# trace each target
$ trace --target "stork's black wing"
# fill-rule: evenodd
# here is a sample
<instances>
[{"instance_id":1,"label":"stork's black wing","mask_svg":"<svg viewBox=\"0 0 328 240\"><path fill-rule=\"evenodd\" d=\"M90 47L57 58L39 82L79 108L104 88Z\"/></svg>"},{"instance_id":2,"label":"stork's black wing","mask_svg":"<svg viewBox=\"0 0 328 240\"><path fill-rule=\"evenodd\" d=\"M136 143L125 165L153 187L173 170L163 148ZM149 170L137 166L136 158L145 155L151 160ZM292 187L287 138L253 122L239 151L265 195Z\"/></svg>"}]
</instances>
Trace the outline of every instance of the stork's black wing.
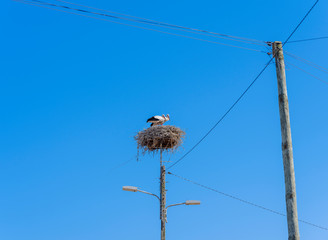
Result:
<instances>
[{"instance_id":1,"label":"stork's black wing","mask_svg":"<svg viewBox=\"0 0 328 240\"><path fill-rule=\"evenodd\" d=\"M147 122L152 121L158 121L159 119L153 116L154 117L149 118L147 121Z\"/></svg>"}]
</instances>

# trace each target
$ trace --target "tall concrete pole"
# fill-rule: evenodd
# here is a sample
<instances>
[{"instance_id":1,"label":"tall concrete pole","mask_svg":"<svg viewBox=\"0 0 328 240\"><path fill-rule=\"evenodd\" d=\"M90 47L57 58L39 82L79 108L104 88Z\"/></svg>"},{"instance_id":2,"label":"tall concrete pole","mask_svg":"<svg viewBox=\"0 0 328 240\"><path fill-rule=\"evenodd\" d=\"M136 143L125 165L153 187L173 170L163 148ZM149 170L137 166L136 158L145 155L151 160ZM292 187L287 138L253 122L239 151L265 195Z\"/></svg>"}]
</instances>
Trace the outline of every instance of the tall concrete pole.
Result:
<instances>
[{"instance_id":1,"label":"tall concrete pole","mask_svg":"<svg viewBox=\"0 0 328 240\"><path fill-rule=\"evenodd\" d=\"M162 150L160 153L160 210L161 228L161 240L165 240L165 236L166 212L166 193L165 182L165 178L166 172L165 167L163 163L162 156Z\"/></svg>"},{"instance_id":2,"label":"tall concrete pole","mask_svg":"<svg viewBox=\"0 0 328 240\"><path fill-rule=\"evenodd\" d=\"M281 128L282 144L282 150L284 171L285 183L285 191L286 205L288 228L288 240L299 240L300 238L299 234L298 217L297 211L296 190L294 167L293 158L293 154L291 134L289 112L289 107L287 93L286 80L284 58L283 54L282 43L277 41L272 44L273 50L273 55L275 58L276 70L278 86L279 108Z\"/></svg>"}]
</instances>

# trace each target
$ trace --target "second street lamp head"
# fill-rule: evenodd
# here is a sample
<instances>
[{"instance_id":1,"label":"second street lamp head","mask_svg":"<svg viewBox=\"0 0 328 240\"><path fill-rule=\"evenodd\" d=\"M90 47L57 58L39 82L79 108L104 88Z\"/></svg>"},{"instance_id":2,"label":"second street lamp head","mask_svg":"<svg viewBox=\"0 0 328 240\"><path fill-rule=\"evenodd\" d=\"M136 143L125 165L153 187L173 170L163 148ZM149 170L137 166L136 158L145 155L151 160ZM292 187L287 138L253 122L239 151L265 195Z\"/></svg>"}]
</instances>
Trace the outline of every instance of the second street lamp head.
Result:
<instances>
[{"instance_id":1,"label":"second street lamp head","mask_svg":"<svg viewBox=\"0 0 328 240\"><path fill-rule=\"evenodd\" d=\"M196 200L187 200L185 203L185 205L200 205L200 201Z\"/></svg>"},{"instance_id":2,"label":"second street lamp head","mask_svg":"<svg viewBox=\"0 0 328 240\"><path fill-rule=\"evenodd\" d=\"M123 190L126 191L137 192L138 190L138 188L133 186L123 186Z\"/></svg>"}]
</instances>

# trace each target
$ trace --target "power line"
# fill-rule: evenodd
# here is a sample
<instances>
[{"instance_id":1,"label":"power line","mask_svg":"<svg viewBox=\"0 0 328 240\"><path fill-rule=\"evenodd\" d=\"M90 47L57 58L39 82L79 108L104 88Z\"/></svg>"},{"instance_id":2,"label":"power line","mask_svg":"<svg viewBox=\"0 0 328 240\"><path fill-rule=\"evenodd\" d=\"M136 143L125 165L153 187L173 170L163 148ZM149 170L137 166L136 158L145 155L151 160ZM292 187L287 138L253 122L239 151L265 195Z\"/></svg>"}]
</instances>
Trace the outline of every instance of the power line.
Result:
<instances>
[{"instance_id":1,"label":"power line","mask_svg":"<svg viewBox=\"0 0 328 240\"><path fill-rule=\"evenodd\" d=\"M300 42L309 41L320 40L324 39L328 39L328 36L325 36L321 37L314 38L304 39L292 41L289 41L288 44L293 43Z\"/></svg>"},{"instance_id":2,"label":"power line","mask_svg":"<svg viewBox=\"0 0 328 240\"><path fill-rule=\"evenodd\" d=\"M179 25L171 24L163 22L152 20L153 19L144 18L132 15L125 14L113 11L110 11L105 9L97 8L85 5L62 0L54 0L56 1L66 3L73 5L79 6L96 10L98 10L115 14L132 18L134 18L149 21L156 23L178 28L185 29L202 32L204 33L208 33L221 36L223 37L239 39L251 43L255 44L254 42L262 43L258 45L266 46L267 41L260 40L249 38L241 37L225 34L213 32L211 31L194 28L187 27ZM305 39L290 41L287 43L293 43L306 41L310 41L323 39L327 39L328 37L328 36L323 36L325 37L320 37Z\"/></svg>"},{"instance_id":3,"label":"power line","mask_svg":"<svg viewBox=\"0 0 328 240\"><path fill-rule=\"evenodd\" d=\"M122 167L126 165L134 160L134 158L132 158L128 160L118 164L110 169L109 168L109 173L113 172L114 170L118 170L117 169Z\"/></svg>"},{"instance_id":4,"label":"power line","mask_svg":"<svg viewBox=\"0 0 328 240\"><path fill-rule=\"evenodd\" d=\"M57 9L50 7L44 6L37 2L41 2L42 1L33 0L29 1L25 0L12 0L14 1L26 4L58 11L76 15L92 18L109 22L123 25L142 29L147 30L163 33L176 36L192 39L221 45L238 48L248 50L265 53L267 52L261 50L245 47L229 44L219 42L205 39L198 38L190 36L179 34L153 29L135 25L119 22L101 18L91 16L78 13ZM54 6L66 9L73 10L85 13L90 13L94 14L92 12L80 9L76 9L65 6L62 6L50 3L46 3L47 5ZM100 14L100 13L96 15L107 16L111 16L109 17L120 19L119 17L107 15L108 14Z\"/></svg>"},{"instance_id":5,"label":"power line","mask_svg":"<svg viewBox=\"0 0 328 240\"><path fill-rule=\"evenodd\" d=\"M115 14L131 18L145 20L154 24L159 24L164 26L168 26L180 29L184 29L188 30L197 31L201 33L206 33L220 36L222 38L227 39L240 41L244 41L248 42L252 44L257 44L262 46L266 46L266 41L242 37L219 33L206 30L202 30L200 29L187 27L179 25L171 24L163 22L157 21L151 19L139 17L131 15L121 13L93 7L85 5L73 3L68 1L58 0L54 0L56 1L66 3L73 5L79 6L96 10L98 10ZM211 36L213 35L209 35L207 36Z\"/></svg>"},{"instance_id":6,"label":"power line","mask_svg":"<svg viewBox=\"0 0 328 240\"><path fill-rule=\"evenodd\" d=\"M252 206L281 216L286 217L286 214L279 212L263 206L240 198L229 194L210 187L196 182L181 176L179 176L171 172L168 172L168 174L172 175L185 181L201 187L206 189L217 193L224 196L241 202ZM328 231L328 228L317 225L310 222L299 219L298 220L298 221L312 226L318 228Z\"/></svg>"},{"instance_id":7,"label":"power line","mask_svg":"<svg viewBox=\"0 0 328 240\"><path fill-rule=\"evenodd\" d=\"M285 60L285 62L294 67L313 77L326 84L328 84L328 81L326 81L320 78L309 72L308 72L305 70Z\"/></svg>"},{"instance_id":8,"label":"power line","mask_svg":"<svg viewBox=\"0 0 328 240\"><path fill-rule=\"evenodd\" d=\"M328 73L328 69L317 64L305 59L298 56L294 54L290 53L286 51L284 51L287 55L293 57L293 58L305 63L308 64L308 65L318 69L318 70L322 71L326 73Z\"/></svg>"},{"instance_id":9,"label":"power line","mask_svg":"<svg viewBox=\"0 0 328 240\"><path fill-rule=\"evenodd\" d=\"M274 58L275 54L274 54L270 60L269 60L265 66L250 84L244 91L231 106L215 124L191 149L180 158L167 168L168 169L172 168L174 166L181 161L191 152L211 133L217 126L229 113L241 99L253 85L266 69L270 64ZM300 26L315 6L318 2L320 0L317 0L314 4L291 33L287 38L283 44L282 47L286 44Z\"/></svg>"},{"instance_id":10,"label":"power line","mask_svg":"<svg viewBox=\"0 0 328 240\"><path fill-rule=\"evenodd\" d=\"M299 27L307 17L319 1L320 0L317 0L309 10L303 18L295 28L289 36L285 41L283 44L283 46L285 45L297 30Z\"/></svg>"},{"instance_id":11,"label":"power line","mask_svg":"<svg viewBox=\"0 0 328 240\"><path fill-rule=\"evenodd\" d=\"M244 91L231 106L222 116L214 125L198 142L188 151L180 158L167 168L168 169L172 168L174 166L181 161L191 152L210 134L217 126L218 124L222 122L222 121L230 112L242 98L253 85L262 74L272 61L274 57L272 57L267 63L265 66L255 78Z\"/></svg>"},{"instance_id":12,"label":"power line","mask_svg":"<svg viewBox=\"0 0 328 240\"><path fill-rule=\"evenodd\" d=\"M239 39L234 39L238 37L236 37L228 35L210 32L203 30L199 30L191 28L176 25L160 22L155 21L148 19L133 16L110 11L101 9L97 9L102 11L109 12L125 16L133 17L132 19L126 18L119 17L95 12L88 11L88 13L96 14L101 16L118 18L119 19L129 21L140 23L153 25L161 27L166 28L182 31L194 34L197 34L212 37L230 40L245 43L258 45L263 46L265 46L264 42L260 43L257 43L253 41L245 40L239 37ZM65 1L57 0L56 1L68 3L74 5L83 6L88 8L95 9L95 8L84 5L77 4ZM141 19L143 20L135 20L137 19ZM201 31L199 32L194 32L196 31ZM213 34L217 34L218 35L213 35ZM77 9L72 9L75 10Z\"/></svg>"}]
</instances>

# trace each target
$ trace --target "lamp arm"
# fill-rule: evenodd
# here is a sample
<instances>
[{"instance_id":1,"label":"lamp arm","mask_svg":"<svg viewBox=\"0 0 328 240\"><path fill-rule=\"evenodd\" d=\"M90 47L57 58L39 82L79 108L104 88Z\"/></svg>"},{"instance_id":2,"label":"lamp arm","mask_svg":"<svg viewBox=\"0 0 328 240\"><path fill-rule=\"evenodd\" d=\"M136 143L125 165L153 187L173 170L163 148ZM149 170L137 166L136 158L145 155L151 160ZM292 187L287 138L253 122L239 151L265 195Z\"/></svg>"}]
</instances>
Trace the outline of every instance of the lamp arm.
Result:
<instances>
[{"instance_id":1,"label":"lamp arm","mask_svg":"<svg viewBox=\"0 0 328 240\"><path fill-rule=\"evenodd\" d=\"M166 209L170 207L182 205L185 205L185 202L181 203L173 204L167 206Z\"/></svg>"},{"instance_id":2,"label":"lamp arm","mask_svg":"<svg viewBox=\"0 0 328 240\"><path fill-rule=\"evenodd\" d=\"M160 198L156 195L152 193L151 193L141 190L138 189L137 191L143 193L154 196L160 201Z\"/></svg>"}]
</instances>

